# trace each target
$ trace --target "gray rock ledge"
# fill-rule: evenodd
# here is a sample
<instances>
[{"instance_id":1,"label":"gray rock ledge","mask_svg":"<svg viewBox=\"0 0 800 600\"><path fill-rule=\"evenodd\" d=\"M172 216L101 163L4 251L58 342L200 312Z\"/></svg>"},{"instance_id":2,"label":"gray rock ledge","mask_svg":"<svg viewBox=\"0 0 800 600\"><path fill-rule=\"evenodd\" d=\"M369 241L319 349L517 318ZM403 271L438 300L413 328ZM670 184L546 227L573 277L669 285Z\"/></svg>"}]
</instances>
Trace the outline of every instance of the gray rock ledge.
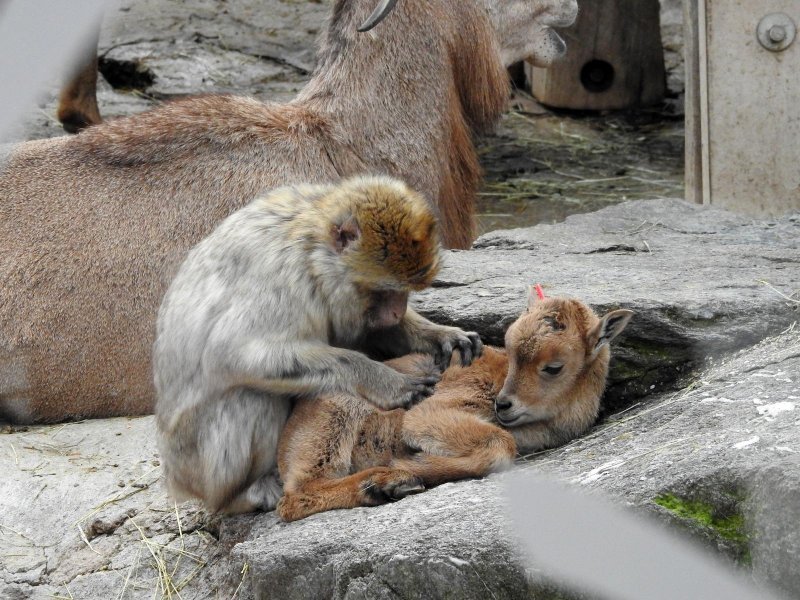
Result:
<instances>
[{"instance_id":1,"label":"gray rock ledge","mask_svg":"<svg viewBox=\"0 0 800 600\"><path fill-rule=\"evenodd\" d=\"M564 223L492 232L479 238L470 252L450 252L433 289L417 295L416 309L432 320L479 331L489 343L502 344L504 329L524 310L527 285L539 282L550 295L570 295L583 299L601 312L620 307L632 309L637 313L617 345L605 405L606 411L615 411L652 392L671 389L710 358L741 349L790 326L800 315L800 296L785 298L800 289L800 214L773 221L756 221L747 217L674 199L627 202L593 213L568 217Z\"/></svg>"},{"instance_id":2,"label":"gray rock ledge","mask_svg":"<svg viewBox=\"0 0 800 600\"><path fill-rule=\"evenodd\" d=\"M710 548L751 570L755 578L800 599L800 500L800 332L795 291L800 287L800 216L764 222L671 200L630 203L569 219L565 223L489 234L479 239L473 252L450 252L435 288L418 296L416 305L429 317L480 331L489 342L500 343L504 327L523 309L527 284L541 282L548 293L580 296L601 311L622 305L638 313L618 343L606 418L587 435L563 447L521 460L517 468L548 474L588 490L596 490L681 529ZM448 484L388 506L327 513L293 524L281 524L271 513L212 520L194 505L172 506L161 484L152 417L95 421L0 432L0 545L0 598L151 598L170 584L185 598L533 598L550 599L574 597L543 580L535 568L521 565L505 520L499 477Z\"/></svg>"}]
</instances>

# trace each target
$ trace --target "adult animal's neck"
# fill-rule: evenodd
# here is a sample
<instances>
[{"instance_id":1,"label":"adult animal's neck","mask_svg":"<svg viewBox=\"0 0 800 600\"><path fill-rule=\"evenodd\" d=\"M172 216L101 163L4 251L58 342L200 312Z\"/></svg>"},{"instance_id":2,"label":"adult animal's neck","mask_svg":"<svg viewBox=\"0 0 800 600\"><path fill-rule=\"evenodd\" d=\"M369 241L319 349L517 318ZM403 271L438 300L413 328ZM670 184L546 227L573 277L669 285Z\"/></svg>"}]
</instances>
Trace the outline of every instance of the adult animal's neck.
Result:
<instances>
[{"instance_id":1,"label":"adult animal's neck","mask_svg":"<svg viewBox=\"0 0 800 600\"><path fill-rule=\"evenodd\" d=\"M323 115L337 128L333 133L345 149L345 157L332 157L342 176L362 171L387 173L402 178L425 195L438 210L445 246L461 248L469 247L474 239L474 202L481 175L472 137L476 131L491 127L500 115L507 99L508 83L493 30L484 9L472 0L403 0L380 26L368 34L357 33L356 28L373 8L374 0L338 0L334 5L329 25L322 37L317 68L310 82L294 102Z\"/></svg>"}]
</instances>

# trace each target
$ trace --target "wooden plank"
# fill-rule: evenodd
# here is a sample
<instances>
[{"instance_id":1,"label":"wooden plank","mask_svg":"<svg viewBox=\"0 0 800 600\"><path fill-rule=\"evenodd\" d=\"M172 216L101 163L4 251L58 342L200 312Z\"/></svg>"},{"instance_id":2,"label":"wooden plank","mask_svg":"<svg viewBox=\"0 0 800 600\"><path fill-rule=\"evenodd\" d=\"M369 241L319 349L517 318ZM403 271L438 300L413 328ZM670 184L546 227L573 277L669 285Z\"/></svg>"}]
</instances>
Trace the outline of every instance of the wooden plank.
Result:
<instances>
[{"instance_id":1,"label":"wooden plank","mask_svg":"<svg viewBox=\"0 0 800 600\"><path fill-rule=\"evenodd\" d=\"M684 50L685 78L685 196L687 201L698 203L703 203L703 186L701 116L700 91L700 54L699 50L700 36L698 25L698 0L684 0ZM702 37L706 37L703 29Z\"/></svg>"},{"instance_id":2,"label":"wooden plank","mask_svg":"<svg viewBox=\"0 0 800 600\"><path fill-rule=\"evenodd\" d=\"M662 101L665 90L665 75L660 26L660 6L658 0L582 0L580 13L576 25L564 32L567 44L567 56L547 69L531 68L532 90L535 97L544 104L555 107L579 109L616 109L654 104Z\"/></svg>"},{"instance_id":3,"label":"wooden plank","mask_svg":"<svg viewBox=\"0 0 800 600\"><path fill-rule=\"evenodd\" d=\"M701 203L706 204L711 204L711 178L710 155L711 151L710 128L709 68L708 57L708 5L707 0L698 0L698 10L697 15L698 31L705 34L698 36L698 51L700 127L700 156L702 172L701 176L702 194Z\"/></svg>"}]
</instances>

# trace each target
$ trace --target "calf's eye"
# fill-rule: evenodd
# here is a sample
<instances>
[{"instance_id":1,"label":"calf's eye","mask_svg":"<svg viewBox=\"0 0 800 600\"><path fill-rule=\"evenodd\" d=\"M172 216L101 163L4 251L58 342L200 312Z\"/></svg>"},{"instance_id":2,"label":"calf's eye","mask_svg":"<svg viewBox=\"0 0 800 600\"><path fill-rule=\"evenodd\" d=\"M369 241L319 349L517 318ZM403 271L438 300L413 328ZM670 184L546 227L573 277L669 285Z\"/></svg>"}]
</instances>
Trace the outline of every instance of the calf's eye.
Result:
<instances>
[{"instance_id":1,"label":"calf's eye","mask_svg":"<svg viewBox=\"0 0 800 600\"><path fill-rule=\"evenodd\" d=\"M563 368L563 364L550 364L543 367L542 371L547 374L553 376L557 375L561 372Z\"/></svg>"}]
</instances>

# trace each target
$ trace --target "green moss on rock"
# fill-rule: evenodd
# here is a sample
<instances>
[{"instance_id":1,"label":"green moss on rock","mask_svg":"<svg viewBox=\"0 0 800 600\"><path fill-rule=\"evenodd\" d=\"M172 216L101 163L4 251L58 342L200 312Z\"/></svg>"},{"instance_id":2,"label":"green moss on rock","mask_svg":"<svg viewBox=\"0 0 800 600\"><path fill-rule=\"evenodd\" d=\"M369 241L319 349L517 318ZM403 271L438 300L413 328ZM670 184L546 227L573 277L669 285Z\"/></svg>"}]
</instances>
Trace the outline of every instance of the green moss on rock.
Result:
<instances>
[{"instance_id":1,"label":"green moss on rock","mask_svg":"<svg viewBox=\"0 0 800 600\"><path fill-rule=\"evenodd\" d=\"M680 518L685 519L725 540L738 549L737 556L740 563L749 564L750 560L749 540L745 526L744 517L738 512L723 514L712 504L698 500L688 500L667 492L656 497L653 501Z\"/></svg>"}]
</instances>

